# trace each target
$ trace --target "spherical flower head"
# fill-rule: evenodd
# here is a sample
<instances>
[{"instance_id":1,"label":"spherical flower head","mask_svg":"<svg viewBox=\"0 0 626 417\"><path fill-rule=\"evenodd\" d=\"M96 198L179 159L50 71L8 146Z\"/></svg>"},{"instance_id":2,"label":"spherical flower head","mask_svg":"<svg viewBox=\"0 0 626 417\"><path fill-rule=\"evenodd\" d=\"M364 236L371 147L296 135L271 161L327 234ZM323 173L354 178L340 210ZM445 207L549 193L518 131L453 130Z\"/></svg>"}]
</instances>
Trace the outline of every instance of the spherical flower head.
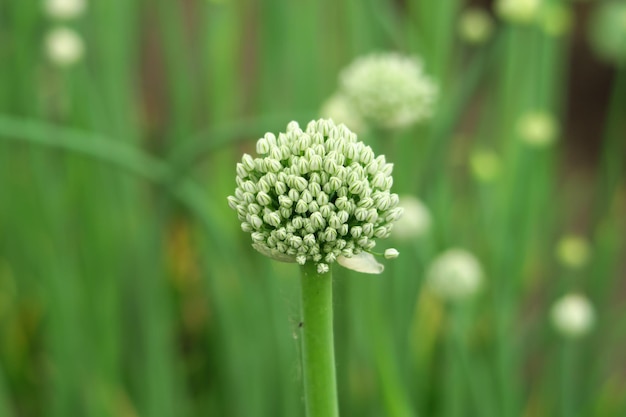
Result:
<instances>
[{"instance_id":1,"label":"spherical flower head","mask_svg":"<svg viewBox=\"0 0 626 417\"><path fill-rule=\"evenodd\" d=\"M595 315L593 307L587 298L579 294L569 294L556 301L551 310L551 319L554 326L559 333L566 337L573 338L578 338L588 333L593 326Z\"/></svg>"},{"instance_id":2,"label":"spherical flower head","mask_svg":"<svg viewBox=\"0 0 626 417\"><path fill-rule=\"evenodd\" d=\"M370 253L376 244L376 239L389 237L393 223L402 215L402 209L398 207L398 196L390 191L393 181L391 164L387 163L384 156L376 157L370 147L357 140L357 136L343 124L335 125L332 120L321 119L309 123L304 132L295 121L288 124L286 131L277 136L269 132L257 141L256 148L259 158L246 154L237 166L236 189L234 195L228 197L229 206L236 211L243 230L251 234L253 248L263 254L279 261L303 263L312 262L318 265L318 272L325 273L328 266L336 261L343 266L362 272L382 273L382 266L375 261Z\"/></svg>"},{"instance_id":3,"label":"spherical flower head","mask_svg":"<svg viewBox=\"0 0 626 417\"><path fill-rule=\"evenodd\" d=\"M530 146L537 148L543 148L548 146L555 142L559 133L559 128L556 120L550 113L539 111L532 111L522 115L518 121L517 126L517 133L524 142Z\"/></svg>"},{"instance_id":4,"label":"spherical flower head","mask_svg":"<svg viewBox=\"0 0 626 417\"><path fill-rule=\"evenodd\" d=\"M442 298L451 301L460 301L471 297L479 290L483 277L483 273L480 264L473 254L465 250L456 248L450 249L439 255L431 264L426 273L426 282L431 291Z\"/></svg>"},{"instance_id":5,"label":"spherical flower head","mask_svg":"<svg viewBox=\"0 0 626 417\"><path fill-rule=\"evenodd\" d=\"M351 102L354 107L366 121L377 127L389 129L405 127L431 117L433 112L438 89L432 79L425 74L420 60L415 57L411 57L392 52L373 54L358 58L354 62L341 72L339 82L341 91Z\"/></svg>"},{"instance_id":6,"label":"spherical flower head","mask_svg":"<svg viewBox=\"0 0 626 417\"><path fill-rule=\"evenodd\" d=\"M44 3L45 12L51 19L66 20L73 19L81 16L84 12L86 8L86 4L85 0L45 0Z\"/></svg>"},{"instance_id":7,"label":"spherical flower head","mask_svg":"<svg viewBox=\"0 0 626 417\"><path fill-rule=\"evenodd\" d=\"M495 7L496 12L500 17L502 19L509 22L519 24L531 23L536 18L541 6L541 0L497 0Z\"/></svg>"},{"instance_id":8,"label":"spherical flower head","mask_svg":"<svg viewBox=\"0 0 626 417\"><path fill-rule=\"evenodd\" d=\"M484 9L476 7L470 7L462 12L458 25L458 31L462 40L470 44L478 45L483 43L489 39L494 29L494 23L492 17Z\"/></svg>"},{"instance_id":9,"label":"spherical flower head","mask_svg":"<svg viewBox=\"0 0 626 417\"><path fill-rule=\"evenodd\" d=\"M591 250L589 242L583 236L567 235L560 239L557 245L556 252L557 257L561 264L570 269L579 269L585 266L589 261L591 254Z\"/></svg>"},{"instance_id":10,"label":"spherical flower head","mask_svg":"<svg viewBox=\"0 0 626 417\"><path fill-rule=\"evenodd\" d=\"M343 123L352 131L358 134L367 132L367 124L349 100L342 94L336 93L323 103L320 113L321 117L327 119L332 119L337 124Z\"/></svg>"},{"instance_id":11,"label":"spherical flower head","mask_svg":"<svg viewBox=\"0 0 626 417\"><path fill-rule=\"evenodd\" d=\"M82 38L72 29L64 27L60 27L52 30L47 34L45 41L46 52L51 62L61 67L71 66L80 60L84 52L84 46Z\"/></svg>"},{"instance_id":12,"label":"spherical flower head","mask_svg":"<svg viewBox=\"0 0 626 417\"><path fill-rule=\"evenodd\" d=\"M399 196L399 205L403 210L403 215L396 223L393 236L399 240L405 240L418 239L426 235L430 230L432 222L432 218L429 210L423 202L414 196L407 195Z\"/></svg>"},{"instance_id":13,"label":"spherical flower head","mask_svg":"<svg viewBox=\"0 0 626 417\"><path fill-rule=\"evenodd\" d=\"M608 62L619 63L626 63L626 3L622 1L606 1L600 3L595 9L590 21L589 30L589 41L594 51L600 57Z\"/></svg>"},{"instance_id":14,"label":"spherical flower head","mask_svg":"<svg viewBox=\"0 0 626 417\"><path fill-rule=\"evenodd\" d=\"M499 156L495 152L488 150L475 150L470 156L470 166L473 176L479 181L485 183L493 182L499 175L501 167L501 161Z\"/></svg>"}]
</instances>

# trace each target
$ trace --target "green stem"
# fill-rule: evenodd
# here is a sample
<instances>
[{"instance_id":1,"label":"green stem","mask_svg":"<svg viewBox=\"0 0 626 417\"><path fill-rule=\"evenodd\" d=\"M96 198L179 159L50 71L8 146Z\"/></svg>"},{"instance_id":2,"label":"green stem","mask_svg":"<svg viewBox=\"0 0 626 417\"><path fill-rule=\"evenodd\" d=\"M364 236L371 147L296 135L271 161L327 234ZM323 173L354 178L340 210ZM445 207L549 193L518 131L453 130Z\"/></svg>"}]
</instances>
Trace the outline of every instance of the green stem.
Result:
<instances>
[{"instance_id":1,"label":"green stem","mask_svg":"<svg viewBox=\"0 0 626 417\"><path fill-rule=\"evenodd\" d=\"M575 371L574 373L575 363L574 346L572 340L564 340L561 349L561 370L560 374L561 380L561 417L571 417L575 415L575 398L574 393Z\"/></svg>"},{"instance_id":2,"label":"green stem","mask_svg":"<svg viewBox=\"0 0 626 417\"><path fill-rule=\"evenodd\" d=\"M302 325L302 356L306 417L335 417L339 416L338 407L333 338L332 281L332 273L318 274L314 263L309 262L302 266L301 295Z\"/></svg>"}]
</instances>

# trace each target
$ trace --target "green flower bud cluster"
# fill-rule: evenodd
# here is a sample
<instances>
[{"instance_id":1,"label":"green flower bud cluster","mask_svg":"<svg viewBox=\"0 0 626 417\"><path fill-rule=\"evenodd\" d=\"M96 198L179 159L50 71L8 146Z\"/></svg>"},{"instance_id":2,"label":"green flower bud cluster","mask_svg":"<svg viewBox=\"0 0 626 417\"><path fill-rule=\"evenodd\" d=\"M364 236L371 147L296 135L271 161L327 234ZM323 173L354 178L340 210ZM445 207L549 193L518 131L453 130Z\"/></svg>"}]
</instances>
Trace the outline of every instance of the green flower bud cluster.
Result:
<instances>
[{"instance_id":1,"label":"green flower bud cluster","mask_svg":"<svg viewBox=\"0 0 626 417\"><path fill-rule=\"evenodd\" d=\"M340 257L348 258L373 249L376 244L375 239L389 237L393 222L401 216L402 209L398 207L398 196L390 192L393 181L391 174L393 165L386 162L384 155L376 157L370 147L357 140L357 136L344 125L336 125L330 120L321 119L309 123L304 132L295 121L288 124L286 132L277 136L269 132L257 141L256 148L260 158L245 154L237 165L236 189L234 195L228 197L229 206L237 212L242 230L251 234L253 247L264 255L286 262L316 262L320 273L327 272L331 264Z\"/></svg>"}]
</instances>

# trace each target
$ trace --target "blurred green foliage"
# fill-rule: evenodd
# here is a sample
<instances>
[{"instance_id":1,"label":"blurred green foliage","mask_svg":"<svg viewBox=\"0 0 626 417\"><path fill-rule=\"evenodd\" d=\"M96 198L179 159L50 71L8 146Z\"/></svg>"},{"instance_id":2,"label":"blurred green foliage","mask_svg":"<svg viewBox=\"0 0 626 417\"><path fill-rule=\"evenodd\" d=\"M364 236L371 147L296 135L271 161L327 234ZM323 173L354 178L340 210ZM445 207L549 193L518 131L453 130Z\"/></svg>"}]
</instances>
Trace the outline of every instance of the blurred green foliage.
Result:
<instances>
[{"instance_id":1,"label":"blurred green foliage","mask_svg":"<svg viewBox=\"0 0 626 417\"><path fill-rule=\"evenodd\" d=\"M368 52L392 50L419 55L441 89L436 115L427 123L400 131L371 131L360 137L394 164L395 193L419 196L431 211L431 233L415 241L380 242L401 251L382 276L362 276L335 269L336 343L341 414L345 416L617 416L626 414L624 267L626 192L624 180L626 92L626 68L618 62L599 73L610 74L605 94L588 101L573 94L575 83L594 83L594 75L574 80L571 54L586 29L584 16L604 1L572 3L556 0L542 2L559 19L571 13L571 26L546 24L545 15L520 23L494 18L493 30L483 43L464 43L456 26L467 4L459 0L425 1L204 1L90 0L83 16L59 20L46 15L40 1L0 1L0 416L165 416L303 416L298 339L298 267L274 262L255 252L225 200L234 188L235 163L243 152L254 152L254 141L268 131L281 132L291 119L306 125L336 89L338 72L355 58ZM485 283L477 298L452 306L422 288L424 272L436 254L459 245L475 254L485 270ZM551 328L549 313L553 300L571 291L587 294L597 313L593 332L581 340L565 340ZM59 26L72 28L83 42L82 54L66 66L52 60L45 48L48 31ZM552 115L558 126L556 143L536 148L523 141L519 120L537 110ZM576 105L600 116L592 139L599 152L572 163L570 135L586 127L568 111ZM589 261L575 268L559 262L555 254L561 235L580 234L589 242ZM490 154L489 166L472 175L480 159L470 157L486 149ZM605 31L624 45L624 28Z\"/></svg>"}]
</instances>

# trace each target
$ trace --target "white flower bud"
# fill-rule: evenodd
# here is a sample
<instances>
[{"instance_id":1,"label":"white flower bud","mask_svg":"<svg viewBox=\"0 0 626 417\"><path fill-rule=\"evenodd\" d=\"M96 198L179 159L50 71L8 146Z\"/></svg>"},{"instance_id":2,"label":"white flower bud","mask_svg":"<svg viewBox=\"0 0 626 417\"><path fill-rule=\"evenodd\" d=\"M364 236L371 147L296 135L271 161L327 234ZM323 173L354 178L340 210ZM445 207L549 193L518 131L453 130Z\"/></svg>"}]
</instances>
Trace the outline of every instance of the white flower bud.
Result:
<instances>
[{"instance_id":1,"label":"white flower bud","mask_svg":"<svg viewBox=\"0 0 626 417\"><path fill-rule=\"evenodd\" d=\"M359 159L361 163L366 165L373 161L374 157L374 153L370 146L365 146L361 151L359 157Z\"/></svg>"},{"instance_id":2,"label":"white flower bud","mask_svg":"<svg viewBox=\"0 0 626 417\"><path fill-rule=\"evenodd\" d=\"M299 216L297 216L292 219L292 224L295 229L298 230L302 228L303 228L304 224L303 218Z\"/></svg>"},{"instance_id":3,"label":"white flower bud","mask_svg":"<svg viewBox=\"0 0 626 417\"><path fill-rule=\"evenodd\" d=\"M316 182L309 182L309 184L308 189L312 196L315 197L322 191L320 184Z\"/></svg>"},{"instance_id":4,"label":"white flower bud","mask_svg":"<svg viewBox=\"0 0 626 417\"><path fill-rule=\"evenodd\" d=\"M312 213L315 212L319 211L320 208L317 202L315 201L311 201L308 206L308 211Z\"/></svg>"},{"instance_id":5,"label":"white flower bud","mask_svg":"<svg viewBox=\"0 0 626 417\"><path fill-rule=\"evenodd\" d=\"M301 192L307 189L308 183L306 179L302 177L293 177L293 188L294 188Z\"/></svg>"},{"instance_id":6,"label":"white flower bud","mask_svg":"<svg viewBox=\"0 0 626 417\"><path fill-rule=\"evenodd\" d=\"M253 241L258 242L262 242L266 240L266 236L264 233L258 232L253 232L251 235Z\"/></svg>"},{"instance_id":7,"label":"white flower bud","mask_svg":"<svg viewBox=\"0 0 626 417\"><path fill-rule=\"evenodd\" d=\"M262 211L262 207L260 205L256 204L250 204L247 208L249 213L252 214L258 214Z\"/></svg>"},{"instance_id":8,"label":"white flower bud","mask_svg":"<svg viewBox=\"0 0 626 417\"><path fill-rule=\"evenodd\" d=\"M320 212L314 212L316 213L312 213L310 218L312 227L318 230L322 229L326 226L326 222Z\"/></svg>"},{"instance_id":9,"label":"white flower bud","mask_svg":"<svg viewBox=\"0 0 626 417\"><path fill-rule=\"evenodd\" d=\"M283 159L282 156L282 152L280 148L278 147L273 147L275 148L271 148L269 153L269 157L278 161L280 161Z\"/></svg>"},{"instance_id":10,"label":"white flower bud","mask_svg":"<svg viewBox=\"0 0 626 417\"><path fill-rule=\"evenodd\" d=\"M289 240L289 244L294 248L298 248L302 246L303 242L302 238L298 236L292 236Z\"/></svg>"},{"instance_id":11,"label":"white flower bud","mask_svg":"<svg viewBox=\"0 0 626 417\"><path fill-rule=\"evenodd\" d=\"M238 178L243 178L241 179L248 177L249 172L248 171L242 163L238 163L236 166L237 179Z\"/></svg>"},{"instance_id":12,"label":"white flower bud","mask_svg":"<svg viewBox=\"0 0 626 417\"><path fill-rule=\"evenodd\" d=\"M342 223L337 215L333 213L328 220L328 222L329 226L334 228L337 229L337 228L341 227Z\"/></svg>"},{"instance_id":13,"label":"white flower bud","mask_svg":"<svg viewBox=\"0 0 626 417\"><path fill-rule=\"evenodd\" d=\"M541 5L541 0L497 0L495 9L497 14L504 20L510 21L512 23L516 23L523 24L532 22L536 17Z\"/></svg>"},{"instance_id":14,"label":"white flower bud","mask_svg":"<svg viewBox=\"0 0 626 417\"><path fill-rule=\"evenodd\" d=\"M493 20L489 14L483 9L475 7L470 7L462 12L458 26L458 31L461 39L469 44L476 45L481 44L488 40L493 31L494 25Z\"/></svg>"},{"instance_id":15,"label":"white flower bud","mask_svg":"<svg viewBox=\"0 0 626 417\"><path fill-rule=\"evenodd\" d=\"M328 273L330 269L328 265L324 263L319 263L317 266L317 270L318 274L321 274Z\"/></svg>"},{"instance_id":16,"label":"white flower bud","mask_svg":"<svg viewBox=\"0 0 626 417\"><path fill-rule=\"evenodd\" d=\"M316 241L315 235L313 234L308 234L304 236L303 240L304 244L308 246L312 246L315 245Z\"/></svg>"},{"instance_id":17,"label":"white flower bud","mask_svg":"<svg viewBox=\"0 0 626 417\"><path fill-rule=\"evenodd\" d=\"M521 139L528 145L538 148L543 148L548 146L555 142L557 139L559 129L557 122L550 113L536 111L538 112L530 112L522 115L517 124L517 131Z\"/></svg>"},{"instance_id":18,"label":"white flower bud","mask_svg":"<svg viewBox=\"0 0 626 417\"><path fill-rule=\"evenodd\" d=\"M259 138L256 144L256 150L258 154L262 154L263 155L268 153L270 149L268 142L266 138Z\"/></svg>"},{"instance_id":19,"label":"white flower bud","mask_svg":"<svg viewBox=\"0 0 626 417\"><path fill-rule=\"evenodd\" d=\"M376 209L372 208L367 210L367 216L365 220L366 222L371 223L376 223L378 219L378 212ZM395 220L396 219L392 220L395 221Z\"/></svg>"},{"instance_id":20,"label":"white flower bud","mask_svg":"<svg viewBox=\"0 0 626 417\"><path fill-rule=\"evenodd\" d=\"M313 201L313 197L309 190L306 189L302 191L300 195L300 199L307 203L307 204L312 202Z\"/></svg>"},{"instance_id":21,"label":"white flower bud","mask_svg":"<svg viewBox=\"0 0 626 417\"><path fill-rule=\"evenodd\" d=\"M256 202L256 198L255 195L249 192L244 192L243 197L243 201L248 204L252 204Z\"/></svg>"},{"instance_id":22,"label":"white flower bud","mask_svg":"<svg viewBox=\"0 0 626 417\"><path fill-rule=\"evenodd\" d=\"M283 168L282 164L278 160L270 158L265 158L264 161L266 164L266 170L270 172L278 173Z\"/></svg>"},{"instance_id":23,"label":"white flower bud","mask_svg":"<svg viewBox=\"0 0 626 417\"><path fill-rule=\"evenodd\" d=\"M366 221L368 214L368 210L364 208L360 207L359 207L355 210L354 215L354 217L359 221Z\"/></svg>"},{"instance_id":24,"label":"white flower bud","mask_svg":"<svg viewBox=\"0 0 626 417\"><path fill-rule=\"evenodd\" d=\"M68 67L76 63L82 58L84 51L84 44L82 39L78 33L69 28L64 27L60 27L51 30L46 36L45 43L47 55L51 62L61 67Z\"/></svg>"},{"instance_id":25,"label":"white flower bud","mask_svg":"<svg viewBox=\"0 0 626 417\"><path fill-rule=\"evenodd\" d=\"M278 212L273 212L264 216L264 221L272 226L277 227L280 225L281 221L281 217Z\"/></svg>"},{"instance_id":26,"label":"white flower bud","mask_svg":"<svg viewBox=\"0 0 626 417\"><path fill-rule=\"evenodd\" d=\"M332 207L328 204L321 206L320 207L319 212L321 213L324 218L329 218L331 215L333 211Z\"/></svg>"},{"instance_id":27,"label":"white flower bud","mask_svg":"<svg viewBox=\"0 0 626 417\"><path fill-rule=\"evenodd\" d=\"M292 207L293 203L293 199L292 201L289 197L283 195L279 195L278 197L279 205L282 207L288 208Z\"/></svg>"},{"instance_id":28,"label":"white flower bud","mask_svg":"<svg viewBox=\"0 0 626 417\"><path fill-rule=\"evenodd\" d=\"M281 228L276 230L275 233L276 238L282 241L284 241L287 237L287 232L285 228L283 227Z\"/></svg>"},{"instance_id":29,"label":"white flower bud","mask_svg":"<svg viewBox=\"0 0 626 417\"><path fill-rule=\"evenodd\" d=\"M382 172L378 172L374 177L372 181L372 186L379 189L384 189L385 185L385 179L386 177Z\"/></svg>"},{"instance_id":30,"label":"white flower bud","mask_svg":"<svg viewBox=\"0 0 626 417\"><path fill-rule=\"evenodd\" d=\"M228 196L227 198L228 204L231 209L236 210L237 208L239 203L237 199L236 198L232 196Z\"/></svg>"},{"instance_id":31,"label":"white flower bud","mask_svg":"<svg viewBox=\"0 0 626 417\"><path fill-rule=\"evenodd\" d=\"M398 257L399 256L399 252L396 249L392 248L388 248L390 249L386 249L384 253L384 257L387 259L394 259Z\"/></svg>"},{"instance_id":32,"label":"white flower bud","mask_svg":"<svg viewBox=\"0 0 626 417\"><path fill-rule=\"evenodd\" d=\"M323 161L320 155L314 155L309 158L309 169L312 171L319 171L323 165Z\"/></svg>"},{"instance_id":33,"label":"white flower bud","mask_svg":"<svg viewBox=\"0 0 626 417\"><path fill-rule=\"evenodd\" d=\"M348 189L349 189L350 193L357 195L360 195L365 190L366 186L365 187L364 181L358 181L351 184Z\"/></svg>"},{"instance_id":34,"label":"white flower bud","mask_svg":"<svg viewBox=\"0 0 626 417\"><path fill-rule=\"evenodd\" d=\"M456 301L468 298L474 295L480 287L482 280L482 270L478 261L471 253L461 249L450 249L437 257L431 264L426 273L426 281L429 289L442 298L453 301Z\"/></svg>"},{"instance_id":35,"label":"white flower bud","mask_svg":"<svg viewBox=\"0 0 626 417\"><path fill-rule=\"evenodd\" d=\"M269 147L274 147L277 145L276 136L270 132L269 132L264 135L264 138L267 143ZM268 153L266 152L258 152L261 153Z\"/></svg>"},{"instance_id":36,"label":"white flower bud","mask_svg":"<svg viewBox=\"0 0 626 417\"><path fill-rule=\"evenodd\" d=\"M259 204L263 206L267 206L271 204L272 200L268 193L262 192L257 193L256 200Z\"/></svg>"},{"instance_id":37,"label":"white flower bud","mask_svg":"<svg viewBox=\"0 0 626 417\"><path fill-rule=\"evenodd\" d=\"M291 208L281 207L279 208L279 212L282 218L287 219L289 219L291 216L293 212L293 211Z\"/></svg>"},{"instance_id":38,"label":"white flower bud","mask_svg":"<svg viewBox=\"0 0 626 417\"><path fill-rule=\"evenodd\" d=\"M329 195L324 192L320 191L317 193L317 197L316 199L319 205L322 206L328 204L329 200L328 196Z\"/></svg>"},{"instance_id":39,"label":"white flower bud","mask_svg":"<svg viewBox=\"0 0 626 417\"><path fill-rule=\"evenodd\" d=\"M78 18L83 14L86 8L86 4L85 0L45 0L44 6L46 14L52 19L67 20Z\"/></svg>"},{"instance_id":40,"label":"white flower bud","mask_svg":"<svg viewBox=\"0 0 626 417\"><path fill-rule=\"evenodd\" d=\"M329 227L327 228L326 228L323 234L324 236L324 240L327 242L331 242L335 241L337 237L337 233L336 229Z\"/></svg>"},{"instance_id":41,"label":"white flower bud","mask_svg":"<svg viewBox=\"0 0 626 417\"><path fill-rule=\"evenodd\" d=\"M583 336L589 332L593 326L595 314L593 308L588 299L581 295L577 294L569 294L556 301L551 310L551 316L552 322L556 329L564 336L572 338L577 338Z\"/></svg>"},{"instance_id":42,"label":"white flower bud","mask_svg":"<svg viewBox=\"0 0 626 417\"><path fill-rule=\"evenodd\" d=\"M242 163L246 169L246 170L250 172L254 170L255 169L255 165L254 158L248 154L244 154L242 158Z\"/></svg>"},{"instance_id":43,"label":"white flower bud","mask_svg":"<svg viewBox=\"0 0 626 417\"><path fill-rule=\"evenodd\" d=\"M301 200L298 200L296 204L295 211L296 213L301 214L305 213L308 209L308 205L305 201Z\"/></svg>"},{"instance_id":44,"label":"white flower bud","mask_svg":"<svg viewBox=\"0 0 626 417\"><path fill-rule=\"evenodd\" d=\"M263 224L263 220L257 215L251 215L250 218L249 222L252 226L253 228L257 230L261 228Z\"/></svg>"}]
</instances>

